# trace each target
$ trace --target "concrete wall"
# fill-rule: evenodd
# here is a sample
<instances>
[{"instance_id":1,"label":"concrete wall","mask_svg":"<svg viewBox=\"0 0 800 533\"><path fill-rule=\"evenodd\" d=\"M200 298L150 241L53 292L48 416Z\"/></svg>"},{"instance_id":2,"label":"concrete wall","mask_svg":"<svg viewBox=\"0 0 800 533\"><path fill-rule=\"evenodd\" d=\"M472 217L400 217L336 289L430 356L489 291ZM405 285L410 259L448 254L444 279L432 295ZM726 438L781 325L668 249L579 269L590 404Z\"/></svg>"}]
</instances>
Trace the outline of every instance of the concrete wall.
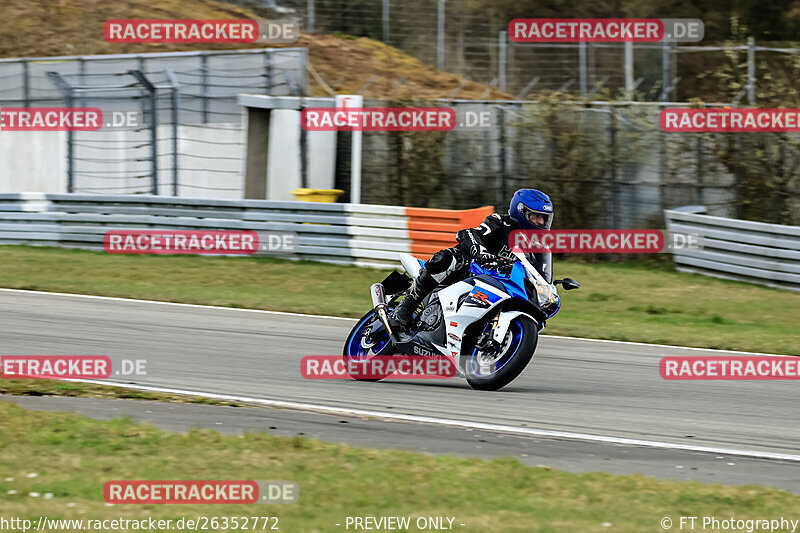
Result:
<instances>
[{"instance_id":1,"label":"concrete wall","mask_svg":"<svg viewBox=\"0 0 800 533\"><path fill-rule=\"evenodd\" d=\"M267 177L266 198L273 200L293 200L292 190L300 187L301 164L300 159L300 130L299 113L294 110L275 109L271 113L269 128L269 141L267 164Z\"/></svg>"},{"instance_id":2,"label":"concrete wall","mask_svg":"<svg viewBox=\"0 0 800 533\"><path fill-rule=\"evenodd\" d=\"M114 194L121 193L149 193L151 189L150 130L120 130L74 133L74 192ZM202 125L179 126L178 131L178 169L179 196L210 198L241 199L243 195L243 163L244 151L243 130L240 124L216 124L207 127ZM1 132L0 137L0 192L38 192L67 193L67 132ZM172 195L173 161L172 127L167 125L157 128L158 143L159 194Z\"/></svg>"},{"instance_id":3,"label":"concrete wall","mask_svg":"<svg viewBox=\"0 0 800 533\"><path fill-rule=\"evenodd\" d=\"M244 199L245 128L239 123L214 123L206 125L183 125L178 128L178 195L184 197ZM150 134L148 129L138 130L119 129L74 133L74 192L109 194L151 193ZM36 192L67 193L67 132L1 132L0 137L0 192ZM299 112L291 110L276 110L270 125L270 136L267 200L294 200L291 190L301 187L300 140ZM334 185L335 159L335 132L308 132L308 188L332 189ZM166 125L157 127L158 147L158 194L171 195L173 191L172 126Z\"/></svg>"},{"instance_id":4,"label":"concrete wall","mask_svg":"<svg viewBox=\"0 0 800 533\"><path fill-rule=\"evenodd\" d=\"M0 192L66 192L66 132L0 132Z\"/></svg>"},{"instance_id":5,"label":"concrete wall","mask_svg":"<svg viewBox=\"0 0 800 533\"><path fill-rule=\"evenodd\" d=\"M296 110L282 109L271 110L269 129L269 152L267 162L267 200L294 200L291 191L301 187L301 141L300 112ZM336 132L306 132L308 188L319 189L334 189L334 182L336 147Z\"/></svg>"}]
</instances>

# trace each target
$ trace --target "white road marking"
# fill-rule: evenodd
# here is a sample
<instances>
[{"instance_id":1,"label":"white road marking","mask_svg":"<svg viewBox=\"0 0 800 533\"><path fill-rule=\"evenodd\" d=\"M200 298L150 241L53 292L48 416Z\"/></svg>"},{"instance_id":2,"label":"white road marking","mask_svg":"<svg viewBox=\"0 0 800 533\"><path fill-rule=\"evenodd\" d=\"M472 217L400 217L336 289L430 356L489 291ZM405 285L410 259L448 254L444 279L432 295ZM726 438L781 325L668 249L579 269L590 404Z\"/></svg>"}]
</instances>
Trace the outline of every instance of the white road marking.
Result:
<instances>
[{"instance_id":1,"label":"white road marking","mask_svg":"<svg viewBox=\"0 0 800 533\"><path fill-rule=\"evenodd\" d=\"M709 348L691 347L672 345L666 345L638 342L588 338L575 337L555 335L544 333L541 337L591 342L598 342L619 344L628 345L679 349L686 350L718 352L750 355L773 356L785 356L787 355L756 352L750 352Z\"/></svg>"},{"instance_id":2,"label":"white road marking","mask_svg":"<svg viewBox=\"0 0 800 533\"><path fill-rule=\"evenodd\" d=\"M656 441L551 430L528 428L479 422L385 412L350 408L231 395L124 383L117 383L98 380L85 380L76 379L67 381L107 385L122 388L169 394L187 395L219 400L243 402L274 407L294 409L352 416L363 416L417 423L426 423L449 427L474 429L528 436L558 438L588 442L645 447L650 448L744 457L800 463L800 455L795 455L752 450L744 450L702 446Z\"/></svg>"},{"instance_id":3,"label":"white road marking","mask_svg":"<svg viewBox=\"0 0 800 533\"><path fill-rule=\"evenodd\" d=\"M331 316L327 315L317 315L287 312L265 310L203 305L151 300L91 295L42 291L2 288L0 288L0 292L11 292L81 298L136 303L178 306L193 308L210 309L243 312L261 313L303 317L324 319L343 320L350 321L355 323L358 319L352 318Z\"/></svg>"},{"instance_id":4,"label":"white road marking","mask_svg":"<svg viewBox=\"0 0 800 533\"><path fill-rule=\"evenodd\" d=\"M30 290L0 288L0 292L9 292L70 297L137 303L178 306L192 308L209 309L270 314L303 317L318 319L325 319L349 321L355 323L358 319L325 315L318 315L288 312L203 305L116 297ZM775 354L756 352L747 352L741 351L679 346L626 341L587 338L542 334L546 338L554 338L578 341L610 343L628 345L687 350L704 351L752 355L776 356L781 354Z\"/></svg>"}]
</instances>

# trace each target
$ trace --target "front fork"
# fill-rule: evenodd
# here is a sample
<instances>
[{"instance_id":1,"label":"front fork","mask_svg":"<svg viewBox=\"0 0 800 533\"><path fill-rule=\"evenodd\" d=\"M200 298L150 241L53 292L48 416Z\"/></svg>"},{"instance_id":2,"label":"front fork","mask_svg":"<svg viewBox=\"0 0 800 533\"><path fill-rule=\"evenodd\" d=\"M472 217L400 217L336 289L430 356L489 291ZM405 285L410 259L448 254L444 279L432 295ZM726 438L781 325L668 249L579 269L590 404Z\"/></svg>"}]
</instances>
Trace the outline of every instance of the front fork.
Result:
<instances>
[{"instance_id":1,"label":"front fork","mask_svg":"<svg viewBox=\"0 0 800 533\"><path fill-rule=\"evenodd\" d=\"M498 308L490 322L491 326L490 328L481 333L476 342L476 348L482 352L493 351L500 345L495 339L495 332L498 326L500 317L501 309Z\"/></svg>"},{"instance_id":2,"label":"front fork","mask_svg":"<svg viewBox=\"0 0 800 533\"><path fill-rule=\"evenodd\" d=\"M503 343L509 328L512 321L519 316L525 316L531 319L537 326L540 333L544 326L544 322L540 323L530 315L522 311L514 310L509 310L504 313L502 309L498 309L492 319L491 324L491 328L481 334L475 346L480 349L483 345L486 349L482 351L490 351L499 348Z\"/></svg>"}]
</instances>

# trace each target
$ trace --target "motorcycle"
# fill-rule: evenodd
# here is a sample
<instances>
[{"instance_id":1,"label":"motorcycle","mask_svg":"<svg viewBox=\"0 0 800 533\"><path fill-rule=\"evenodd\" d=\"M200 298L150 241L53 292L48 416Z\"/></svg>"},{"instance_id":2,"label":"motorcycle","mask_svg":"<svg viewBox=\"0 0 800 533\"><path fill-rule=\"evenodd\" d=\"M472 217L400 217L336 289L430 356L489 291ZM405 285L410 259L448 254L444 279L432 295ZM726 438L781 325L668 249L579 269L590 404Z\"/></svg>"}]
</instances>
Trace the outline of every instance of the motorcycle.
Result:
<instances>
[{"instance_id":1,"label":"motorcycle","mask_svg":"<svg viewBox=\"0 0 800 533\"><path fill-rule=\"evenodd\" d=\"M579 288L579 283L569 277L548 283L523 253L513 252L516 259L510 269L501 271L471 263L467 278L445 286L441 285L425 297L413 315L406 335L398 336L387 317L426 262L407 254L399 254L405 274L394 271L381 282L370 287L374 308L359 320L346 339L343 351L344 363L368 361L372 357L400 354L447 357L455 367L459 376L464 377L472 388L479 390L498 390L513 381L528 365L537 346L539 333L544 329L547 320L560 310L560 298L555 286L560 284L566 291Z\"/></svg>"}]
</instances>

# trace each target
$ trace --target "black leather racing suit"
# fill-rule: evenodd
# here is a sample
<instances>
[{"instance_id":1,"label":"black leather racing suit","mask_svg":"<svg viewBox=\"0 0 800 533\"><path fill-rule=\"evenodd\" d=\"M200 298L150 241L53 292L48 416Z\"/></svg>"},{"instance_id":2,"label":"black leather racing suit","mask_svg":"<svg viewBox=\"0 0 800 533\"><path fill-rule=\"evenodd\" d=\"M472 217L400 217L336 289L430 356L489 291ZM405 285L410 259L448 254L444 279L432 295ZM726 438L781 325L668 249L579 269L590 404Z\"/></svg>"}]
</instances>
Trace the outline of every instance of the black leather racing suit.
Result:
<instances>
[{"instance_id":1,"label":"black leather racing suit","mask_svg":"<svg viewBox=\"0 0 800 533\"><path fill-rule=\"evenodd\" d=\"M478 227L460 230L457 234L458 245L441 250L432 256L420 274L421 278L431 277L437 284L444 283L450 284L467 276L471 261L489 260L493 256L512 260L516 259L508 245L510 232L519 228L517 222L507 214L492 213ZM548 251L540 253L528 253L527 257L532 264L542 275L548 283L552 281L552 268L551 255ZM432 284L423 279L424 286ZM426 270L428 275L422 275Z\"/></svg>"}]
</instances>

